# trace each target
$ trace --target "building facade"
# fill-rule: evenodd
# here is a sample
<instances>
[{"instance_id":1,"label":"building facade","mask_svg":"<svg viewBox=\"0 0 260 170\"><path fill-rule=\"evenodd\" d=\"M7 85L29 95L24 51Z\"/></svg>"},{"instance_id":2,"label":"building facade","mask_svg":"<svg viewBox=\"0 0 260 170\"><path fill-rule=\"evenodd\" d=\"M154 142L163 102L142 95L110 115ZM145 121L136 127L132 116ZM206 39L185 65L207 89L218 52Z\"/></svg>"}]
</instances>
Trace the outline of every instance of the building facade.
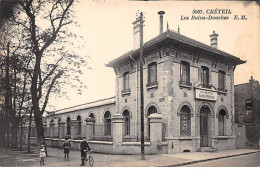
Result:
<instances>
[{"instance_id":1,"label":"building facade","mask_svg":"<svg viewBox=\"0 0 260 170\"><path fill-rule=\"evenodd\" d=\"M246 147L251 148L259 148L260 146L260 93L260 87L259 82L255 80L254 80L252 76L248 83L246 83L235 85L235 122L240 126L245 126L245 135L246 139L245 143Z\"/></svg>"},{"instance_id":2,"label":"building facade","mask_svg":"<svg viewBox=\"0 0 260 170\"><path fill-rule=\"evenodd\" d=\"M152 154L161 153L174 153L196 151L235 149L235 142L234 95L234 72L236 65L246 63L234 56L217 49L217 40L218 34L214 32L210 35L211 41L211 47L173 31L168 29L164 32L160 31L159 35L144 44L144 59L143 78L144 108L145 120L144 124L145 134L145 145L146 153ZM56 138L60 141L66 136L70 138L75 142L83 136L86 136L94 150L102 152L128 154L136 154L140 153L140 141L141 135L140 116L140 46L139 42L140 38L140 22L137 20L133 23L134 49L108 63L107 66L114 69L116 76L116 96L103 103L89 105L79 106L63 111L56 112L52 115L47 116L46 129L47 133L47 137L53 138L55 134L59 134ZM61 145L51 143L51 146ZM75 149L79 146L75 144Z\"/></svg>"}]
</instances>

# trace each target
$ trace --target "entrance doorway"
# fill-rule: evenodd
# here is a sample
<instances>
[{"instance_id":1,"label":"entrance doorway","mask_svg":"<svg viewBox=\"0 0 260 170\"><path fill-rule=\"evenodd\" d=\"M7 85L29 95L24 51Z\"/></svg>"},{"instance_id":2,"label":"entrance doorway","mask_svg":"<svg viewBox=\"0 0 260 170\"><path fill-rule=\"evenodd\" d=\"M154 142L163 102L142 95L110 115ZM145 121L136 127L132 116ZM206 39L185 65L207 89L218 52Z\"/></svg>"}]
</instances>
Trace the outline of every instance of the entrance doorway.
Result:
<instances>
[{"instance_id":1,"label":"entrance doorway","mask_svg":"<svg viewBox=\"0 0 260 170\"><path fill-rule=\"evenodd\" d=\"M210 121L211 115L210 117L211 112L209 107L205 105L201 108L200 113L200 146L202 147L206 147L211 146L210 129Z\"/></svg>"}]
</instances>

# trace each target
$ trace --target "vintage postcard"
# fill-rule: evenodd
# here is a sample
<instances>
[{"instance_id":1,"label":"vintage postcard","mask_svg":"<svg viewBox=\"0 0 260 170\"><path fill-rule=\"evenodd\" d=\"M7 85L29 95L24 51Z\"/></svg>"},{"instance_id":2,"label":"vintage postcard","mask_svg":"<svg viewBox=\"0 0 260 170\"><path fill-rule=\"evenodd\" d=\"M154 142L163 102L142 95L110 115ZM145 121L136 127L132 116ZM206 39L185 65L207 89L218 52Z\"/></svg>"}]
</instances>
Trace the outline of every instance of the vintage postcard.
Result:
<instances>
[{"instance_id":1,"label":"vintage postcard","mask_svg":"<svg viewBox=\"0 0 260 170\"><path fill-rule=\"evenodd\" d=\"M104 0L20 1L0 0L1 17L0 67L0 95L1 99L0 112L0 167L77 167L81 166L106 167L232 167L260 167L260 68L260 1L148 1Z\"/></svg>"}]
</instances>

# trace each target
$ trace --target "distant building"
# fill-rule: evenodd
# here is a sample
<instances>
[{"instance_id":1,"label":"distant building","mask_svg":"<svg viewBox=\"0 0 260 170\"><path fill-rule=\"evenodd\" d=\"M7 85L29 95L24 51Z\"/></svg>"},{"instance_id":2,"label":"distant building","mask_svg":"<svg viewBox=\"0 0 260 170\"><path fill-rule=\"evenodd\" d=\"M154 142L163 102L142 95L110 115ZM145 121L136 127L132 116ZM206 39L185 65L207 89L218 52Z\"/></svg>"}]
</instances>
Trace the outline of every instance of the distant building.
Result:
<instances>
[{"instance_id":1,"label":"distant building","mask_svg":"<svg viewBox=\"0 0 260 170\"><path fill-rule=\"evenodd\" d=\"M235 149L234 100L234 71L237 65L245 63L245 62L234 56L217 49L217 40L218 34L214 32L210 35L211 41L211 47L168 29L166 32L162 32L162 25L160 25L160 34L144 44L144 79L145 137L145 152L149 154L162 153L175 153L191 151L218 150L231 149ZM60 141L66 137L71 138L75 144L73 147L78 148L78 140L83 136L87 137L93 150L100 152L136 154L140 153L140 78L140 63L139 58L140 48L140 23L138 19L133 23L134 45L133 49L110 62L107 66L112 67L116 75L116 97L83 105L73 107L57 111L51 115L47 115L46 136L50 139L48 144L54 146L60 145ZM162 24L162 11L160 18Z\"/></svg>"},{"instance_id":2,"label":"distant building","mask_svg":"<svg viewBox=\"0 0 260 170\"><path fill-rule=\"evenodd\" d=\"M245 125L246 129L246 143L247 147L254 148L258 148L259 146L260 134L260 87L259 82L255 80L254 80L252 76L248 83L246 83L235 85L235 123Z\"/></svg>"}]
</instances>

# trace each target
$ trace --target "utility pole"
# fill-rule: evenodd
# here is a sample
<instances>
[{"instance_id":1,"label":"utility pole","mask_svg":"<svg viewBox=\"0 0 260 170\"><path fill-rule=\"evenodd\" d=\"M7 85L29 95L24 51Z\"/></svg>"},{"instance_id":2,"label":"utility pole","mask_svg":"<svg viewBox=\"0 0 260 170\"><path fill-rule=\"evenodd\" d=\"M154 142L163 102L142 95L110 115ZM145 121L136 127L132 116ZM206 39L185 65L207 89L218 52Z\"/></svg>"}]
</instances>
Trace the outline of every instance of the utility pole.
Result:
<instances>
[{"instance_id":1,"label":"utility pole","mask_svg":"<svg viewBox=\"0 0 260 170\"><path fill-rule=\"evenodd\" d=\"M143 160L145 159L144 142L144 102L143 85L143 21L143 14L141 11L140 16L140 87L141 103L141 121L141 160Z\"/></svg>"}]
</instances>

